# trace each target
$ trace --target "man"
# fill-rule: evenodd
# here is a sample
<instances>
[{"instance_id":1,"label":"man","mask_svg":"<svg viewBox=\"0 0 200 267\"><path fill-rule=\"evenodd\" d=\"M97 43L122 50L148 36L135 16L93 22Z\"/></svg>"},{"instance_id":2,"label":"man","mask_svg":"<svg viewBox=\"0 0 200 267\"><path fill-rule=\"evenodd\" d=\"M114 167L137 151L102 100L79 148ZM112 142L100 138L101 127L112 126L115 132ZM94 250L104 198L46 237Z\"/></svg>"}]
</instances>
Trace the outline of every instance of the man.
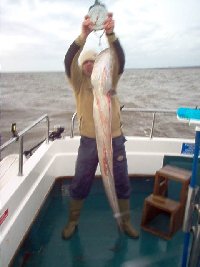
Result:
<instances>
[{"instance_id":1,"label":"man","mask_svg":"<svg viewBox=\"0 0 200 267\"><path fill-rule=\"evenodd\" d=\"M78 119L79 121L79 128L81 137L75 171L75 175L70 186L70 194L71 198L69 219L67 224L63 230L62 235L63 239L68 239L74 234L79 218L84 199L88 196L95 174L98 163L97 147L95 137L95 130L93 116L93 94L91 82L91 76L96 55L94 51L90 50L82 53L88 35L93 31L93 24L87 15L82 24L82 29L81 33L75 41L70 46L65 57L65 71L69 81L73 89L76 101ZM117 197L122 218L122 228L126 234L133 238L137 238L139 236L135 229L131 226L129 201L130 195L130 184L128 175L126 154L125 149L125 139L122 133L120 118L120 106L116 92L117 83L124 69L125 60L124 53L119 41L115 35L114 30L114 21L110 12L104 24L105 33L107 37L110 48L114 50L115 63L113 73L113 85L114 93L112 97L112 129L113 161L113 170Z\"/></svg>"}]
</instances>

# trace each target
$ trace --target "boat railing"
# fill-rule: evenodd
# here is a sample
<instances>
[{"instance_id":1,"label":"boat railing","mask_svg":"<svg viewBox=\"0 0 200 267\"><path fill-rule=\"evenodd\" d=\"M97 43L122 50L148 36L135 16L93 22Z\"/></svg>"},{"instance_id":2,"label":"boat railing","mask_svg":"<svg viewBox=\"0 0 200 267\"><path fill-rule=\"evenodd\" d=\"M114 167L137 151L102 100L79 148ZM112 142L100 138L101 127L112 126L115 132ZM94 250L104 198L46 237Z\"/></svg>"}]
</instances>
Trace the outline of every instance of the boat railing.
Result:
<instances>
[{"instance_id":1,"label":"boat railing","mask_svg":"<svg viewBox=\"0 0 200 267\"><path fill-rule=\"evenodd\" d=\"M154 135L154 131L156 116L158 114L169 114L174 115L176 114L176 110L170 109L172 110L160 109L152 109L134 108L127 108L121 107L122 112L131 112L150 113L152 114L152 118L150 130L149 136L151 139ZM74 126L77 113L76 111L72 116L71 123L70 137L73 138L74 136Z\"/></svg>"},{"instance_id":2,"label":"boat railing","mask_svg":"<svg viewBox=\"0 0 200 267\"><path fill-rule=\"evenodd\" d=\"M49 143L49 129L50 127L49 118L47 114L44 115L40 117L36 120L29 126L27 127L23 130L18 133L15 133L15 136L6 142L0 147L0 151L2 151L9 146L17 141L19 141L19 167L18 176L22 176L23 174L23 156L24 152L23 145L24 141L23 139L27 132L28 132L41 122L44 120L46 120L47 124L46 137L46 143Z\"/></svg>"}]
</instances>

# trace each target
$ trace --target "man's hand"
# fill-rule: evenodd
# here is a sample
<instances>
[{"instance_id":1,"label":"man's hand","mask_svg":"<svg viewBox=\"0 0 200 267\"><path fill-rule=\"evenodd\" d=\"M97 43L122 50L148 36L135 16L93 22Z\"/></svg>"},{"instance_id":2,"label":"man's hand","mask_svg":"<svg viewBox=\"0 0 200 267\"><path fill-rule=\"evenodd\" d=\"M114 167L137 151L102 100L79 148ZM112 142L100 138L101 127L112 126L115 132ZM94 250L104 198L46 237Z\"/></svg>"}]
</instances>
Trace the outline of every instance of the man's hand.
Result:
<instances>
[{"instance_id":1,"label":"man's hand","mask_svg":"<svg viewBox=\"0 0 200 267\"><path fill-rule=\"evenodd\" d=\"M82 24L82 31L81 33L82 37L86 39L88 36L93 30L93 22L91 21L89 16L87 15L86 15Z\"/></svg>"},{"instance_id":2,"label":"man's hand","mask_svg":"<svg viewBox=\"0 0 200 267\"><path fill-rule=\"evenodd\" d=\"M114 30L115 23L113 19L113 15L112 13L108 13L108 16L104 23L104 27L106 34L112 34Z\"/></svg>"}]
</instances>

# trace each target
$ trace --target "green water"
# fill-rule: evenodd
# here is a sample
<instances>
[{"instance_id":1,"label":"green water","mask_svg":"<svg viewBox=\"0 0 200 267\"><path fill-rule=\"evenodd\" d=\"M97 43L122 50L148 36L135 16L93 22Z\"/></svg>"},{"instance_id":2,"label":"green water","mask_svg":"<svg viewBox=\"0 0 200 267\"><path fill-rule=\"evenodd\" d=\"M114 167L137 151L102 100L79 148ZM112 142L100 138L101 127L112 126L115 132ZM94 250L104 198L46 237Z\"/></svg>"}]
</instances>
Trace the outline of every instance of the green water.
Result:
<instances>
[{"instance_id":1,"label":"green water","mask_svg":"<svg viewBox=\"0 0 200 267\"><path fill-rule=\"evenodd\" d=\"M61 239L61 232L67 220L69 199L66 188L67 189L69 182L65 180L57 180L48 198L42 208L35 222L31 228L27 236L14 260L12 267L90 267L176 267L180 266L183 246L183 234L181 230L169 241L164 240L147 232L143 231L140 227L144 198L150 194L153 186L152 181L135 179L131 181L132 185L131 206L131 216L133 224L140 233L140 237L137 241L132 239L119 233L114 220L103 189L101 180L95 180L91 193L85 202L80 219L79 227L74 236L68 241Z\"/></svg>"}]
</instances>

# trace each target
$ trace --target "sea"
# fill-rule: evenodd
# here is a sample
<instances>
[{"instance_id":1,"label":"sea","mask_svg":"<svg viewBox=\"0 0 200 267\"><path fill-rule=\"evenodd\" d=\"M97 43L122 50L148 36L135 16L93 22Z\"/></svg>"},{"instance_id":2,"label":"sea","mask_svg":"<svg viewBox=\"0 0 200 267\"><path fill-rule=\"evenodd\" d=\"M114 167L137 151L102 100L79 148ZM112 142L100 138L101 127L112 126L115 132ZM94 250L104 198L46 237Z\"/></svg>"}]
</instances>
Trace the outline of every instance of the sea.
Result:
<instances>
[{"instance_id":1,"label":"sea","mask_svg":"<svg viewBox=\"0 0 200 267\"><path fill-rule=\"evenodd\" d=\"M64 127L64 135L69 135L71 127L71 118L76 109L74 96L64 72L35 72L13 73L1 73L0 80L1 96L0 121L1 145L12 138L11 125L15 122L17 131L21 131L30 125L40 117L46 113L50 119L50 130L52 131L59 127ZM126 69L120 79L117 90L121 105L125 108L134 108L164 110L175 110L180 107L189 107L196 108L200 107L200 67L186 67L184 68L135 69ZM195 136L195 126L184 123L178 120L175 112L171 114L160 114L156 113L154 131L153 135L156 137L179 137L190 138ZM125 135L145 136L149 136L152 123L152 113L128 112L122 110L122 128ZM29 149L43 139L46 133L46 124L45 121L39 124L27 133L24 138L24 150ZM18 141L3 150L3 156L12 153L17 153L19 148ZM78 125L76 121L75 125L74 134L78 135Z\"/></svg>"}]
</instances>

